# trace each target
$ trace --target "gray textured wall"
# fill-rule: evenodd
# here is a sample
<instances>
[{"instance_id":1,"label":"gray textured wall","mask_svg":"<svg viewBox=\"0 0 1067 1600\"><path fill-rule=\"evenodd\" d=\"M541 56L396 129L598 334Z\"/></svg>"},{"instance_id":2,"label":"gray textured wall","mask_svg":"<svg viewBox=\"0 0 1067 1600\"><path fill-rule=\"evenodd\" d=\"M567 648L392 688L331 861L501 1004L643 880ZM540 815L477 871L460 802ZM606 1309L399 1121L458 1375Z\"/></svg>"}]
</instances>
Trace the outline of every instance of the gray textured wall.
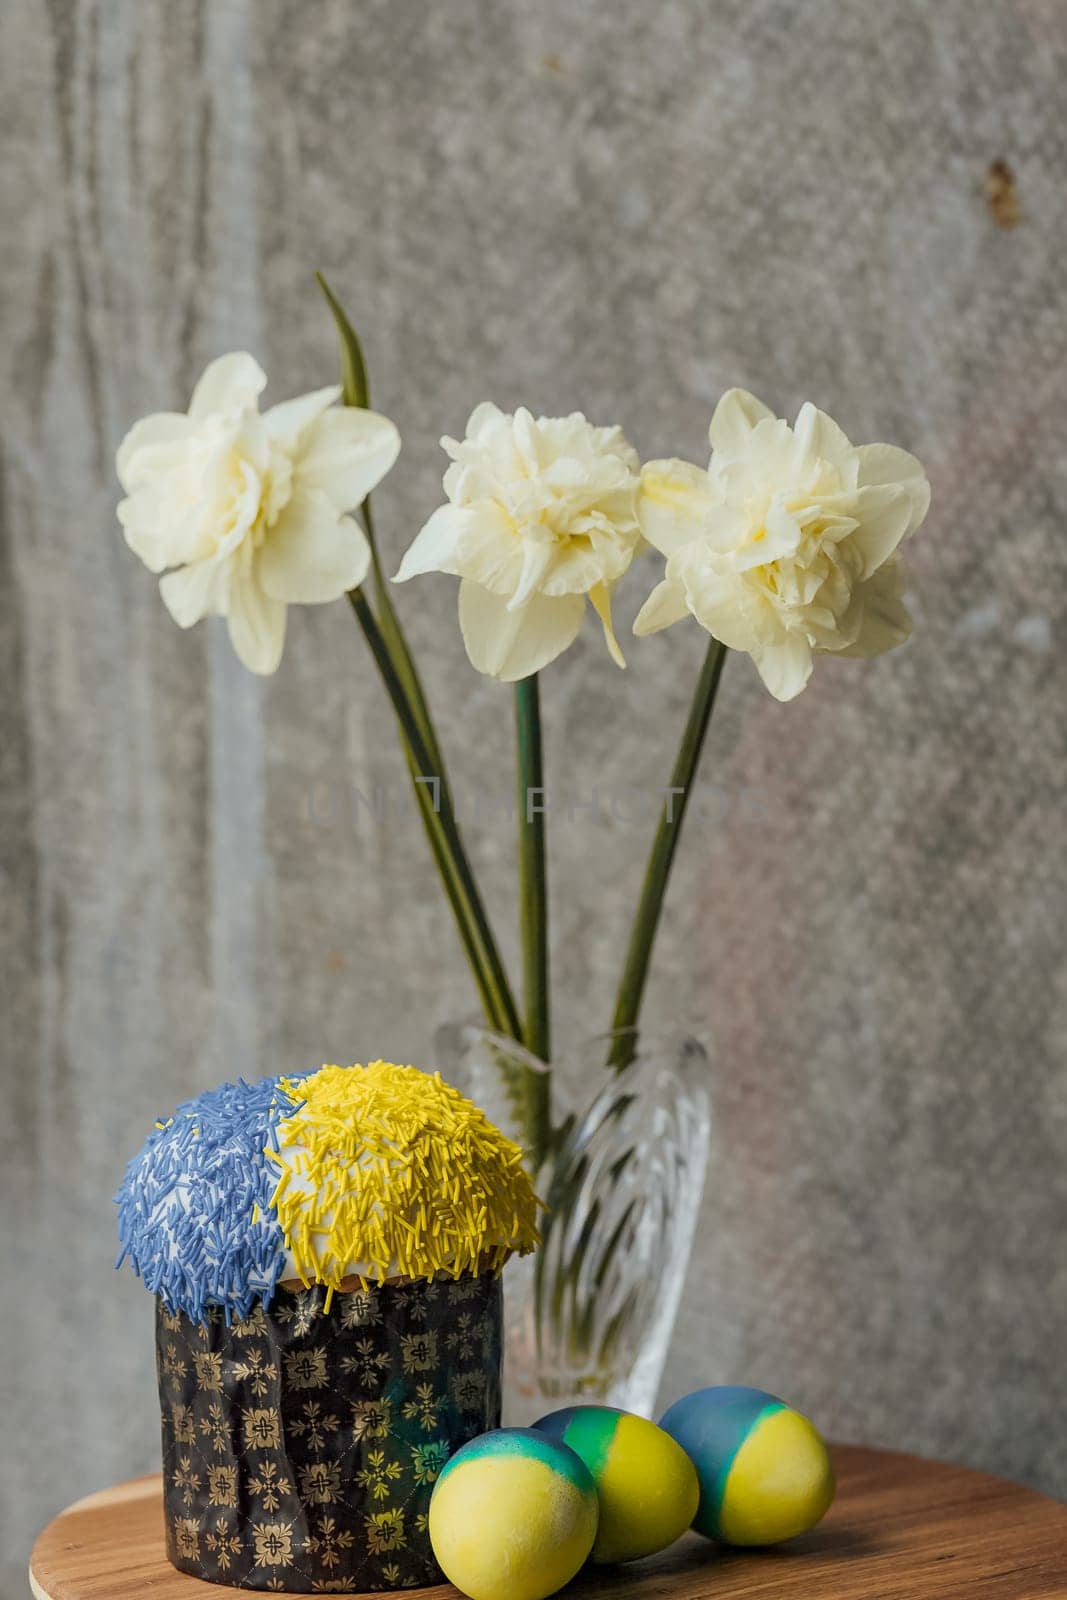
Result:
<instances>
[{"instance_id":1,"label":"gray textured wall","mask_svg":"<svg viewBox=\"0 0 1067 1600\"><path fill-rule=\"evenodd\" d=\"M711 0L285 4L282 0L8 0L3 79L3 500L0 736L4 1070L4 1557L13 1598L33 1529L68 1499L155 1461L149 1301L131 1277L113 1278L110 1197L122 1164L157 1111L218 1078L382 1052L423 1059L436 1022L469 1007L465 975L411 815L311 821L308 786L404 789L389 718L344 605L297 613L281 674L264 684L243 674L217 631L177 632L114 524L113 448L133 416L184 400L208 357L242 344L261 354L279 398L332 379L335 348L309 274L322 265L365 328L378 403L401 424L405 454L377 500L393 557L439 498L439 433L458 430L478 398L621 421L644 455L701 454L713 401L734 382L789 410L811 395L860 439L891 439L921 452L934 484L934 511L913 553L917 636L904 653L866 666L827 664L797 704L776 706L744 660L730 662L705 769L727 798L725 819L691 827L661 948L649 1014L714 1034L718 1127L704 1221L665 1387L742 1377L792 1395L835 1434L952 1456L1067 1493L1065 975L1063 945L1067 335L1065 208L1067 12L1056 0ZM682 629L644 643L619 677L590 630L544 682L551 772L576 786L662 783L700 644ZM562 1037L603 1027L646 831L589 820L551 832ZM464 791L507 789L509 695L467 668L455 625L453 584L440 578L400 595ZM470 827L493 906L506 922L512 888L511 838L502 822ZM1022 220L1001 227L984 190L997 157L1013 166ZM759 788L762 821L738 802L743 787ZM631 579L626 621L652 578Z\"/></svg>"}]
</instances>

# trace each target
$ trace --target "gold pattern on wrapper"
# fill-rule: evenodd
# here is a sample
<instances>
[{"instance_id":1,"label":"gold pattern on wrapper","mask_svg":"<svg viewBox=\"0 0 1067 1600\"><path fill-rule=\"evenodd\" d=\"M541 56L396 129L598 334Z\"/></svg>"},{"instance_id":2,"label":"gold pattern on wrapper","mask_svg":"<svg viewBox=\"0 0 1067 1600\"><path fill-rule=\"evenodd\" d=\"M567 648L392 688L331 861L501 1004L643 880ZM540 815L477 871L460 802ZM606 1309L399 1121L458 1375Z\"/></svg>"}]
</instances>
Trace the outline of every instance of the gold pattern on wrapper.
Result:
<instances>
[{"instance_id":1,"label":"gold pattern on wrapper","mask_svg":"<svg viewBox=\"0 0 1067 1600\"><path fill-rule=\"evenodd\" d=\"M429 1500L442 1467L458 1448L500 1421L501 1289L498 1276L375 1285L335 1294L327 1311L325 1286L278 1290L272 1305L228 1326L219 1311L202 1326L156 1305L168 1557L179 1569L219 1584L279 1592L335 1592L419 1587L442 1582L426 1531Z\"/></svg>"}]
</instances>

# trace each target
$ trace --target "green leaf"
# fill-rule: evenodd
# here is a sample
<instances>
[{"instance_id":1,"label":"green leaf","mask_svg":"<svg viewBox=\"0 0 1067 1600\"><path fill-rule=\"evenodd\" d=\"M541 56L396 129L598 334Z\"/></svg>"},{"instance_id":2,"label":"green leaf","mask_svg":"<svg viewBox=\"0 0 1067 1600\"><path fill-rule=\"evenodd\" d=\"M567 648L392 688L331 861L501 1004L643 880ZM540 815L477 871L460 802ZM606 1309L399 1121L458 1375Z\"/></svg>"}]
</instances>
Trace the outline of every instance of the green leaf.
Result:
<instances>
[{"instance_id":1,"label":"green leaf","mask_svg":"<svg viewBox=\"0 0 1067 1600\"><path fill-rule=\"evenodd\" d=\"M414 786L432 849L456 915L461 935L472 959L472 966L491 1028L521 1041L520 1023L506 975L461 837L448 789L442 781L439 788L439 807L423 798L429 792L424 784ZM361 588L348 593L349 601L359 623L397 717L413 778L439 775L377 620Z\"/></svg>"},{"instance_id":2,"label":"green leaf","mask_svg":"<svg viewBox=\"0 0 1067 1600\"><path fill-rule=\"evenodd\" d=\"M365 361L359 339L346 314L321 272L316 272L316 279L333 315L341 345L341 367L344 405L367 409L370 405L370 394Z\"/></svg>"}]
</instances>

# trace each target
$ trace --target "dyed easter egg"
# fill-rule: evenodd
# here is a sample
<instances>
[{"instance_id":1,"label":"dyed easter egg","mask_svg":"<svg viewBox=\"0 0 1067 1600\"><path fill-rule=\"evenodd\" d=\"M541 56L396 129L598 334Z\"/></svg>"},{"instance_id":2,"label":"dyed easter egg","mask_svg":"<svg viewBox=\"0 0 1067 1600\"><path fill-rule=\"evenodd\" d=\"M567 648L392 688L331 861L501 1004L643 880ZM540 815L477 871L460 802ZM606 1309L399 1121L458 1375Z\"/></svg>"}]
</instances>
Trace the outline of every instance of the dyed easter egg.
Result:
<instances>
[{"instance_id":1,"label":"dyed easter egg","mask_svg":"<svg viewBox=\"0 0 1067 1600\"><path fill-rule=\"evenodd\" d=\"M597 1532L598 1502L593 1480L581 1459L569 1447L534 1430L507 1427L480 1436L459 1450L444 1467L435 1486L429 1510L429 1533L436 1559L450 1581L473 1600L542 1600L564 1586L587 1560Z\"/></svg>"},{"instance_id":2,"label":"dyed easter egg","mask_svg":"<svg viewBox=\"0 0 1067 1600\"><path fill-rule=\"evenodd\" d=\"M700 1501L692 1526L702 1534L733 1545L770 1545L786 1540L815 1527L833 1501L835 1483L825 1443L810 1421L767 1392L744 1386L723 1386L702 1389L676 1402L662 1417L659 1425L676 1440L695 1465L700 1485Z\"/></svg>"},{"instance_id":3,"label":"dyed easter egg","mask_svg":"<svg viewBox=\"0 0 1067 1600\"><path fill-rule=\"evenodd\" d=\"M579 1406L559 1410L537 1421L535 1428L563 1442L581 1458L594 1480L599 1502L599 1523L591 1557L597 1563L616 1563L637 1559L665 1548L689 1528L697 1509L700 1488L694 1466L677 1442L651 1421L610 1407Z\"/></svg>"}]
</instances>

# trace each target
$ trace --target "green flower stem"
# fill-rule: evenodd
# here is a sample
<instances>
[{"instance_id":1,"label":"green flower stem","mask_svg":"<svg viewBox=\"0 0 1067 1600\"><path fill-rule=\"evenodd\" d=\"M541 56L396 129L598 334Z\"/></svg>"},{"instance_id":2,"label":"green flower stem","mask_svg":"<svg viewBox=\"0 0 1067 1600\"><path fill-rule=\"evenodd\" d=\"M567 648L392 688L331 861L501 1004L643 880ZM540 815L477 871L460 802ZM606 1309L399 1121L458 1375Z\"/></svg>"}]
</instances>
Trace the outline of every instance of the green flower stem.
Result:
<instances>
[{"instance_id":1,"label":"green flower stem","mask_svg":"<svg viewBox=\"0 0 1067 1600\"><path fill-rule=\"evenodd\" d=\"M448 780L428 704L414 660L403 632L381 564L374 527L369 495L362 506L362 517L372 556L372 571L382 633L433 762L443 790L448 789Z\"/></svg>"},{"instance_id":2,"label":"green flower stem","mask_svg":"<svg viewBox=\"0 0 1067 1600\"><path fill-rule=\"evenodd\" d=\"M515 684L518 792L517 798L520 926L523 964L525 1017L523 1038L526 1048L547 1066L550 1058L549 952L545 836L543 755L538 678L535 674ZM527 1124L536 1170L547 1147L550 1124L549 1082L547 1074L529 1072L527 1076Z\"/></svg>"},{"instance_id":3,"label":"green flower stem","mask_svg":"<svg viewBox=\"0 0 1067 1600\"><path fill-rule=\"evenodd\" d=\"M394 708L408 754L413 779L438 779L438 794L434 796L431 783L415 782L414 787L420 810L449 897L490 1025L497 1031L521 1041L521 1025L504 966L490 928L458 828L451 800L409 701L382 632L362 588L350 591L349 598Z\"/></svg>"},{"instance_id":4,"label":"green flower stem","mask_svg":"<svg viewBox=\"0 0 1067 1600\"><path fill-rule=\"evenodd\" d=\"M691 790L726 657L727 648L712 638L696 685L652 847L631 932L612 1025L615 1036L609 1056L609 1065L619 1070L630 1064L636 1054L636 1028L648 975L654 941Z\"/></svg>"},{"instance_id":5,"label":"green flower stem","mask_svg":"<svg viewBox=\"0 0 1067 1600\"><path fill-rule=\"evenodd\" d=\"M399 675L428 749L433 759L433 769L444 789L447 780L430 713L415 664L401 627L383 570L375 532L369 495L360 510L371 553L373 581L381 629L395 669ZM346 406L368 409L371 403L369 380L361 344L343 308L321 273L316 273L316 279L332 314L337 330L341 354L342 399Z\"/></svg>"}]
</instances>

